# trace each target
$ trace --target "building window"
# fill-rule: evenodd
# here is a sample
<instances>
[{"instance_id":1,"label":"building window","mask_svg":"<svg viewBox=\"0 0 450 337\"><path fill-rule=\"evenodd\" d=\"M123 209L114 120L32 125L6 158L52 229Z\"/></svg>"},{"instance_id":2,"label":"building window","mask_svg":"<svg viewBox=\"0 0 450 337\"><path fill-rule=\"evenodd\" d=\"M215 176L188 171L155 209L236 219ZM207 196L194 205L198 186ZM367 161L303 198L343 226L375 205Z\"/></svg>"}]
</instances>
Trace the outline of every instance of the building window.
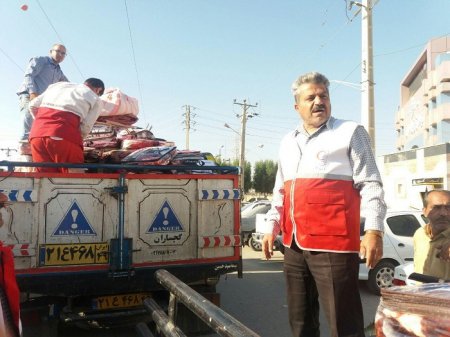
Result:
<instances>
[{"instance_id":1,"label":"building window","mask_svg":"<svg viewBox=\"0 0 450 337\"><path fill-rule=\"evenodd\" d=\"M431 126L429 131L430 135L431 136L436 136L437 134L437 126L438 125L434 124L432 125Z\"/></svg>"},{"instance_id":2,"label":"building window","mask_svg":"<svg viewBox=\"0 0 450 337\"><path fill-rule=\"evenodd\" d=\"M426 65L425 63L422 69L412 81L409 86L408 88L409 90L409 97L411 97L421 88L423 79L427 78L426 77Z\"/></svg>"},{"instance_id":3,"label":"building window","mask_svg":"<svg viewBox=\"0 0 450 337\"><path fill-rule=\"evenodd\" d=\"M449 93L445 92L439 94L435 102L435 105L439 105L443 104L450 103L450 97Z\"/></svg>"},{"instance_id":4,"label":"building window","mask_svg":"<svg viewBox=\"0 0 450 337\"><path fill-rule=\"evenodd\" d=\"M405 197L405 185L402 183L398 183L397 185L397 189L396 193L398 197Z\"/></svg>"}]
</instances>

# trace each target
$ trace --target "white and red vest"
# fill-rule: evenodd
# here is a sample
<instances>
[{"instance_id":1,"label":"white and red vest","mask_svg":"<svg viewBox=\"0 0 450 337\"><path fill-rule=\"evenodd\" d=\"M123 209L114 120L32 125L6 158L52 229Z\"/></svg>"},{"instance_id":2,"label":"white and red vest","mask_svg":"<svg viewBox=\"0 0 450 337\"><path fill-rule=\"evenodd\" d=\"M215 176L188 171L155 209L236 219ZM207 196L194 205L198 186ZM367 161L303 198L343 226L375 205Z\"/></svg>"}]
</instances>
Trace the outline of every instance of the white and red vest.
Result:
<instances>
[{"instance_id":1,"label":"white and red vest","mask_svg":"<svg viewBox=\"0 0 450 337\"><path fill-rule=\"evenodd\" d=\"M359 252L360 244L360 195L358 190L354 188L352 167L349 155L349 145L353 134L357 126L354 122L334 119L328 126L318 134L310 138L306 143L302 143L298 138L288 137L283 140L280 155L284 181L284 205L280 220L281 229L283 233L283 244L289 247L294 236L298 247L307 250L337 252Z\"/></svg>"}]
</instances>

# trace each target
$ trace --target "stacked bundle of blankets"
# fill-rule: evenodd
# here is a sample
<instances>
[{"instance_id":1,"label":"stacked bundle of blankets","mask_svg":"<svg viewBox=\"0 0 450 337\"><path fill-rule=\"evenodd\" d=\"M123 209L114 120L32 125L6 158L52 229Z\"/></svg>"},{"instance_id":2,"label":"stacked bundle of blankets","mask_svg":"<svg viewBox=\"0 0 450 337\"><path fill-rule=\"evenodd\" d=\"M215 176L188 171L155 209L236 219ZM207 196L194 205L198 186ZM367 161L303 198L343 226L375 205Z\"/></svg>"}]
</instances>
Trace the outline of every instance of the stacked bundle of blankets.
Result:
<instances>
[{"instance_id":1,"label":"stacked bundle of blankets","mask_svg":"<svg viewBox=\"0 0 450 337\"><path fill-rule=\"evenodd\" d=\"M216 165L216 163L200 151L178 151L174 143L160 138L156 138L150 130L138 128L132 126L137 120L139 109L137 99L127 95L117 88L109 88L101 97L104 106L96 125L91 133L84 141L84 149L85 161L91 163L105 163L139 165L164 165L205 166Z\"/></svg>"},{"instance_id":2,"label":"stacked bundle of blankets","mask_svg":"<svg viewBox=\"0 0 450 337\"><path fill-rule=\"evenodd\" d=\"M108 88L100 98L103 102L103 108L98 119L98 122L103 122L109 124L118 124L124 126L130 126L136 123L138 120L137 116L139 111L138 100L135 98L127 95L118 88Z\"/></svg>"},{"instance_id":3,"label":"stacked bundle of blankets","mask_svg":"<svg viewBox=\"0 0 450 337\"><path fill-rule=\"evenodd\" d=\"M156 139L150 130L136 128L132 126L138 119L139 108L137 99L127 95L117 88L108 88L101 97L103 104L103 108L95 126L89 136L84 141L84 153L86 162L95 163L119 163L163 165L167 165L176 153L176 148L174 142L169 142L163 139Z\"/></svg>"},{"instance_id":4,"label":"stacked bundle of blankets","mask_svg":"<svg viewBox=\"0 0 450 337\"><path fill-rule=\"evenodd\" d=\"M104 125L102 126L96 126L90 136L84 140L84 152L85 162L92 163L124 164L137 165L168 165L191 166L213 166L217 164L207 154L200 151L190 150L186 150L178 151L174 143L160 138L155 138L151 131L144 129L129 128L123 129L117 127ZM206 173L206 171L202 170L192 173Z\"/></svg>"},{"instance_id":5,"label":"stacked bundle of blankets","mask_svg":"<svg viewBox=\"0 0 450 337\"><path fill-rule=\"evenodd\" d=\"M382 289L382 297L376 315L375 319L376 337L414 337L418 336L423 337L450 337L450 283L430 283L417 286L401 286Z\"/></svg>"},{"instance_id":6,"label":"stacked bundle of blankets","mask_svg":"<svg viewBox=\"0 0 450 337\"><path fill-rule=\"evenodd\" d=\"M154 161L154 165L167 165L167 160L158 161L155 152L161 152L161 155L167 152L173 153L174 157L176 148L174 143L161 139L156 139L151 131L145 129L127 128L105 125L96 125L91 133L84 141L84 151L85 161L91 163L97 163L146 162ZM154 153L150 161L148 153Z\"/></svg>"}]
</instances>

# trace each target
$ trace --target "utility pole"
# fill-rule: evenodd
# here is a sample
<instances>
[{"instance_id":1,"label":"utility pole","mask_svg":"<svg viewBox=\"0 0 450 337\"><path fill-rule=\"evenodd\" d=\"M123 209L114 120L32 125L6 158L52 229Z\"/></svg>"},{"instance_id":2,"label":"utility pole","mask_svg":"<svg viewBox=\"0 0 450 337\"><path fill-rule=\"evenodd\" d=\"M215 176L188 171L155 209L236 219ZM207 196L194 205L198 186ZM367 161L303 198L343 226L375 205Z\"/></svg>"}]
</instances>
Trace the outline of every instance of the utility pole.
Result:
<instances>
[{"instance_id":1,"label":"utility pole","mask_svg":"<svg viewBox=\"0 0 450 337\"><path fill-rule=\"evenodd\" d=\"M195 114L191 114L191 107L190 105L186 105L182 107L184 107L186 111L183 115L184 117L185 115L185 120L186 140L186 146L185 144L186 150L189 150L189 137L191 126L191 122L194 126L195 125L195 121L191 121L191 117L194 118L195 116Z\"/></svg>"},{"instance_id":2,"label":"utility pole","mask_svg":"<svg viewBox=\"0 0 450 337\"><path fill-rule=\"evenodd\" d=\"M361 8L362 22L362 53L361 76L361 87L362 91L361 104L361 123L366 129L371 139L372 149L375 156L375 139L374 106L374 90L373 67L373 51L372 28L372 20L373 0L362 0Z\"/></svg>"},{"instance_id":3,"label":"utility pole","mask_svg":"<svg viewBox=\"0 0 450 337\"><path fill-rule=\"evenodd\" d=\"M0 148L0 152L1 151L5 152L7 157L10 157L10 153L13 152L17 152L17 149L9 148L10 147L6 148Z\"/></svg>"},{"instance_id":4,"label":"utility pole","mask_svg":"<svg viewBox=\"0 0 450 337\"><path fill-rule=\"evenodd\" d=\"M247 119L259 115L255 113L248 114L248 109L252 107L257 107L257 103L254 105L248 104L246 100L241 103L236 101L234 98L234 104L242 106L243 112L241 116L237 115L237 117L241 117L241 122L240 145L240 152L239 165L241 169L240 186L241 184L242 195L244 194L245 188L244 190L245 174L245 143L246 125Z\"/></svg>"}]
</instances>

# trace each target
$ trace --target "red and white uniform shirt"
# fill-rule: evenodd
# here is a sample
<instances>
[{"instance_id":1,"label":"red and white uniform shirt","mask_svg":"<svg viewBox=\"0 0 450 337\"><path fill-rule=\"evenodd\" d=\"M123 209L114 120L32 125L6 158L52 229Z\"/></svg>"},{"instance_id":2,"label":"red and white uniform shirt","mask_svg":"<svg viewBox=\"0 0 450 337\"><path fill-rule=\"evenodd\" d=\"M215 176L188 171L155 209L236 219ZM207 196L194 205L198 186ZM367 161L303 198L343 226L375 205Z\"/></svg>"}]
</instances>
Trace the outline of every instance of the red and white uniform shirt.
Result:
<instances>
[{"instance_id":1,"label":"red and white uniform shirt","mask_svg":"<svg viewBox=\"0 0 450 337\"><path fill-rule=\"evenodd\" d=\"M279 224L283 233L283 242L285 246L290 246L294 237L299 247L307 250L337 252L359 252L360 242L360 191L354 187L352 163L350 162L349 147L352 136L357 126L355 122L333 119L323 130L305 140L301 140L298 132L287 135L282 142L280 152L279 171L277 175L277 183L281 191L280 195L282 207L278 207L279 215Z\"/></svg>"}]
</instances>

